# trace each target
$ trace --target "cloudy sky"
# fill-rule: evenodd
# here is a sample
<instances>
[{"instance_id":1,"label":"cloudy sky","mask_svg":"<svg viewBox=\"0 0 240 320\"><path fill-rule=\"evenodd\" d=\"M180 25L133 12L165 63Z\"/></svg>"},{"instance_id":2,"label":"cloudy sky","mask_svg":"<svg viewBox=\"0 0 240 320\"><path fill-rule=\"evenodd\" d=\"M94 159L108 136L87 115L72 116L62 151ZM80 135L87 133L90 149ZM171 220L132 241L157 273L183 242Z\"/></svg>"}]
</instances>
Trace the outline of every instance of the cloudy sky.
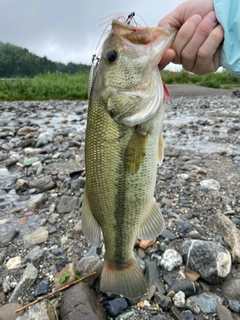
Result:
<instances>
[{"instance_id":1,"label":"cloudy sky","mask_svg":"<svg viewBox=\"0 0 240 320\"><path fill-rule=\"evenodd\" d=\"M103 27L99 27L101 20L114 14L135 12L138 15L142 17L148 26L156 26L159 20L185 0L0 0L0 41L7 42L26 48L30 51L40 56L45 56L54 61L84 63L91 64L91 56L95 53L95 49L101 35Z\"/></svg>"}]
</instances>

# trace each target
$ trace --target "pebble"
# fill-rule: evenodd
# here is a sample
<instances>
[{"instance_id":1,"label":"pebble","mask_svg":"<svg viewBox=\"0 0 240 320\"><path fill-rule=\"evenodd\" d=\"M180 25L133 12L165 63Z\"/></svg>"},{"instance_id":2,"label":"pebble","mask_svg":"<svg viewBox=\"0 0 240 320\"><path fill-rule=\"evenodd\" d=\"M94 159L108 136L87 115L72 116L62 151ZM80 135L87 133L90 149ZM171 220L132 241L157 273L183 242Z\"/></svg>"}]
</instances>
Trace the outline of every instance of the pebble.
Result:
<instances>
[{"instance_id":1,"label":"pebble","mask_svg":"<svg viewBox=\"0 0 240 320\"><path fill-rule=\"evenodd\" d=\"M193 296L189 297L188 299L195 303L199 307L202 312L206 314L211 313L215 313L216 311L216 307L223 302L223 298L222 298L215 294L209 292L207 293L206 292Z\"/></svg>"},{"instance_id":2,"label":"pebble","mask_svg":"<svg viewBox=\"0 0 240 320\"><path fill-rule=\"evenodd\" d=\"M22 261L20 256L16 256L16 257L9 259L7 263L6 264L6 268L9 270L15 269L19 267L21 265Z\"/></svg>"},{"instance_id":3,"label":"pebble","mask_svg":"<svg viewBox=\"0 0 240 320\"><path fill-rule=\"evenodd\" d=\"M160 263L163 268L167 271L171 271L175 268L181 265L182 265L183 262L182 257L177 251L172 249L167 249L163 254L162 258L161 263Z\"/></svg>"},{"instance_id":4,"label":"pebble","mask_svg":"<svg viewBox=\"0 0 240 320\"><path fill-rule=\"evenodd\" d=\"M112 317L117 317L122 311L128 307L128 305L125 299L123 298L117 298L109 301L105 301L103 304L103 306L106 310L108 314Z\"/></svg>"},{"instance_id":5,"label":"pebble","mask_svg":"<svg viewBox=\"0 0 240 320\"><path fill-rule=\"evenodd\" d=\"M180 291L176 293L173 298L174 305L179 308L183 308L185 305L185 293L181 291Z\"/></svg>"},{"instance_id":6,"label":"pebble","mask_svg":"<svg viewBox=\"0 0 240 320\"><path fill-rule=\"evenodd\" d=\"M196 272L200 274L203 279L212 284L216 284L222 281L230 272L232 263L231 262L231 256L228 250L218 243L208 241L196 240L185 240L181 246L181 253L185 262L187 267Z\"/></svg>"},{"instance_id":7,"label":"pebble","mask_svg":"<svg viewBox=\"0 0 240 320\"><path fill-rule=\"evenodd\" d=\"M29 263L24 271L23 275L22 275L20 280L17 284L9 299L9 302L16 302L18 297L23 294L24 294L26 290L30 288L33 283L34 283L36 279L38 274L38 270L33 264Z\"/></svg>"},{"instance_id":8,"label":"pebble","mask_svg":"<svg viewBox=\"0 0 240 320\"><path fill-rule=\"evenodd\" d=\"M41 227L39 228L33 232L29 234L24 235L23 238L26 243L31 244L40 244L44 242L48 239L48 229L45 227Z\"/></svg>"},{"instance_id":9,"label":"pebble","mask_svg":"<svg viewBox=\"0 0 240 320\"><path fill-rule=\"evenodd\" d=\"M240 219L239 186L239 162L240 150L235 127L239 127L238 120L235 116L238 106L238 99L221 96L213 97L188 97L174 98L168 102L164 126L165 134L165 158L163 164L159 169L155 194L156 199L161 205L166 227L160 236L146 248L135 247L135 255L143 271L153 280L147 293L142 299L144 308L138 309L134 301L117 317L150 320L186 319L194 314L195 320L202 320L206 317L213 320L216 315L203 312L196 303L189 299L200 294L186 279L189 265L185 262L169 272L159 265L165 251L174 249L182 255L181 248L182 243L187 240L200 239L206 242L217 242L229 250L233 259L228 277L222 277L220 284L213 286L199 278L199 273L192 279L200 284L202 293L214 293L227 300L234 319L239 320L236 313L239 309L239 273L237 267L239 252L238 220ZM0 102L0 111L4 118L0 119L0 135L2 150L0 154L0 243L2 247L0 251L0 263L2 267L0 286L3 299L9 299L14 289L20 283L27 261L36 267L38 276L28 289L18 296L17 300L24 304L34 299L33 294L39 290L38 283L49 281L49 288L56 274L67 264L73 263L77 274L84 275L91 270L97 269L97 276L86 281L91 289L100 301L110 301L117 296L102 294L99 290L99 277L103 263L104 247L92 249L84 263L84 259L91 247L82 234L81 225L81 199L85 183L84 154L84 133L86 122L87 102L74 101L16 102ZM47 240L37 245L26 242L23 238L41 227L45 228L48 232ZM171 287L175 285L174 290L184 292L186 300L184 309L173 304L174 293ZM6 263L16 256L22 257L22 264L16 269L11 271L6 268ZM222 225L217 224L219 212L233 223L231 225L221 217ZM218 259L222 262L221 271L228 265L225 259ZM38 310L48 310L48 305L37 305ZM110 320L110 316L102 310L103 318ZM208 180L207 186L201 185L203 180ZM27 310L25 315L28 319L32 316ZM68 110L68 118L65 117L63 110ZM228 117L224 116L228 105ZM79 311L76 306L74 318ZM218 183L209 183L212 178ZM158 310L157 298L161 305ZM200 288L195 281L196 289ZM88 311L92 308L89 304Z\"/></svg>"}]
</instances>

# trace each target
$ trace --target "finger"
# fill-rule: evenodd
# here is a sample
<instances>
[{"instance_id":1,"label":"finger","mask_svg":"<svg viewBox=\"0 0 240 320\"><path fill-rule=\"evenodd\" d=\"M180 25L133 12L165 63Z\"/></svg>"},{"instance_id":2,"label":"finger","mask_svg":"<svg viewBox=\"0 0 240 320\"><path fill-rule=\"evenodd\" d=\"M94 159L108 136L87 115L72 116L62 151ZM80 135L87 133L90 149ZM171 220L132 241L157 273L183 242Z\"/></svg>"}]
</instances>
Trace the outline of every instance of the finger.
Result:
<instances>
[{"instance_id":1,"label":"finger","mask_svg":"<svg viewBox=\"0 0 240 320\"><path fill-rule=\"evenodd\" d=\"M174 41L172 48L176 53L176 58L172 61L175 63L181 64L182 62L181 56L182 52L182 51L193 36L196 29L199 24L202 20L201 16L196 14L197 15L194 15L185 22L178 32Z\"/></svg>"},{"instance_id":2,"label":"finger","mask_svg":"<svg viewBox=\"0 0 240 320\"><path fill-rule=\"evenodd\" d=\"M221 25L217 25L211 32L206 40L199 49L198 51L197 58L195 62L195 64L191 71L198 74L204 74L210 72L215 72L218 68L220 65L220 56L221 44L223 40L224 36L224 31Z\"/></svg>"},{"instance_id":3,"label":"finger","mask_svg":"<svg viewBox=\"0 0 240 320\"><path fill-rule=\"evenodd\" d=\"M164 54L159 64L159 69L161 70L165 68L174 58L176 54L174 50L170 49L168 49Z\"/></svg>"},{"instance_id":4,"label":"finger","mask_svg":"<svg viewBox=\"0 0 240 320\"><path fill-rule=\"evenodd\" d=\"M184 69L188 71L192 70L194 66L197 56L199 49L212 31L216 26L217 25L216 14L212 11L204 17L204 18L198 25L191 39L187 44L182 51L181 55Z\"/></svg>"}]
</instances>

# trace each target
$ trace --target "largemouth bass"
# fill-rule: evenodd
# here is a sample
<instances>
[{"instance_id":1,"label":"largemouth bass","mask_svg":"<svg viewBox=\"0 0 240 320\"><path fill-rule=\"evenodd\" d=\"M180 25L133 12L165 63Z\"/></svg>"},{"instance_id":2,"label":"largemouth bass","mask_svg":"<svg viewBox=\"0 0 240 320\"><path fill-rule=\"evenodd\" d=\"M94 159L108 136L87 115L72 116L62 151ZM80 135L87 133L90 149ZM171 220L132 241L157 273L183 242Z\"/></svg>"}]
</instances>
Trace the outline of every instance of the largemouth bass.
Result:
<instances>
[{"instance_id":1,"label":"largemouth bass","mask_svg":"<svg viewBox=\"0 0 240 320\"><path fill-rule=\"evenodd\" d=\"M89 103L85 145L86 177L82 211L82 225L85 236L92 244L98 246L101 241L101 231L105 244L104 266L101 278L100 289L105 292L114 292L130 298L138 297L146 292L146 281L133 253L133 249L136 236L143 240L152 239L160 234L164 226L163 218L160 209L153 196L156 182L157 164L162 162L163 154L163 147L162 130L164 107L164 89L158 67L161 57L174 39L177 29L149 28L142 28L123 23L117 20L113 20L111 30L103 45L101 55L91 91Z\"/></svg>"}]
</instances>

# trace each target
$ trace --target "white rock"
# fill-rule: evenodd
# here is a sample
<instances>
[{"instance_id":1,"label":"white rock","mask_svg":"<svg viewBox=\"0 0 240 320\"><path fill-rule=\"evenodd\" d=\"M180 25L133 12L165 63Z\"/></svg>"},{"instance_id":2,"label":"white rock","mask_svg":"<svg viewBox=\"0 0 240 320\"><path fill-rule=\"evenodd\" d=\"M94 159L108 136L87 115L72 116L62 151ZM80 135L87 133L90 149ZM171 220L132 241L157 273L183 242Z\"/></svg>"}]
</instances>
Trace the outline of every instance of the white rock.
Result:
<instances>
[{"instance_id":1,"label":"white rock","mask_svg":"<svg viewBox=\"0 0 240 320\"><path fill-rule=\"evenodd\" d=\"M177 292L173 298L173 301L175 306L181 308L185 306L185 293L181 291L178 292L178 294Z\"/></svg>"},{"instance_id":2,"label":"white rock","mask_svg":"<svg viewBox=\"0 0 240 320\"><path fill-rule=\"evenodd\" d=\"M7 263L6 262L6 267L9 271L10 270L18 268L19 265L21 265L22 261L20 256L16 256L16 257L9 259Z\"/></svg>"},{"instance_id":3,"label":"white rock","mask_svg":"<svg viewBox=\"0 0 240 320\"><path fill-rule=\"evenodd\" d=\"M172 249L169 249L164 252L161 262L161 266L167 271L171 271L176 267L182 265L183 262L182 257L177 251Z\"/></svg>"},{"instance_id":4,"label":"white rock","mask_svg":"<svg viewBox=\"0 0 240 320\"><path fill-rule=\"evenodd\" d=\"M201 186L204 187L205 187L211 190L216 190L217 192L220 188L220 186L219 182L213 179L209 179L207 180L202 180L200 183Z\"/></svg>"}]
</instances>

